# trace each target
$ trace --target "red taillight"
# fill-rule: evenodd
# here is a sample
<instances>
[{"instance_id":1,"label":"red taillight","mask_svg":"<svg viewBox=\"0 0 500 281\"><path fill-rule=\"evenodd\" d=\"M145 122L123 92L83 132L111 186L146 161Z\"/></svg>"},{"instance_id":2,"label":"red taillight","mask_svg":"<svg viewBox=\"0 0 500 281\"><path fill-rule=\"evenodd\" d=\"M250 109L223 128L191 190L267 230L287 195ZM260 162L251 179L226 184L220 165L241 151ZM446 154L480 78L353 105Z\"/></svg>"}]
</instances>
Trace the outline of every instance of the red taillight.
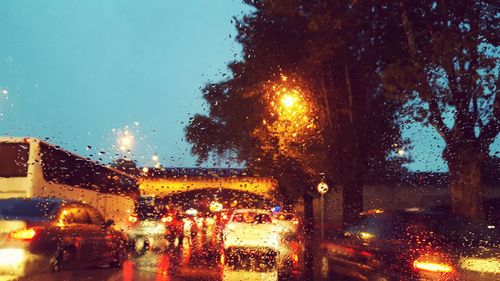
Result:
<instances>
[{"instance_id":1,"label":"red taillight","mask_svg":"<svg viewBox=\"0 0 500 281\"><path fill-rule=\"evenodd\" d=\"M447 262L442 259L441 257L433 255L423 255L425 256L421 256L413 262L413 268L419 270L434 272L441 273L450 273L454 272L455 268Z\"/></svg>"},{"instance_id":2,"label":"red taillight","mask_svg":"<svg viewBox=\"0 0 500 281\"><path fill-rule=\"evenodd\" d=\"M28 241L33 239L36 235L36 230L32 228L28 228L30 229L23 229L15 231L10 233L9 237L12 239L17 240L26 240Z\"/></svg>"},{"instance_id":3,"label":"red taillight","mask_svg":"<svg viewBox=\"0 0 500 281\"><path fill-rule=\"evenodd\" d=\"M225 257L224 253L221 253L220 259L220 263L223 267L225 264Z\"/></svg>"}]
</instances>

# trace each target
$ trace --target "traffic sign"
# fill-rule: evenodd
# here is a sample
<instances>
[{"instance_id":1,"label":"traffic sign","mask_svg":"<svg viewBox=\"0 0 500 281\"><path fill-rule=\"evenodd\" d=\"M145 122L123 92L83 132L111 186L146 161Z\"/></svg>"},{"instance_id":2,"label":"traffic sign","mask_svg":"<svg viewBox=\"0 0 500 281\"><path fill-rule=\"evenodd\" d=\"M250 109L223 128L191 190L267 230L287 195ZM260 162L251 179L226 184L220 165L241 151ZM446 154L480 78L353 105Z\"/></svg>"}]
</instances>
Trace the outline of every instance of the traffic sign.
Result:
<instances>
[{"instance_id":1,"label":"traffic sign","mask_svg":"<svg viewBox=\"0 0 500 281\"><path fill-rule=\"evenodd\" d=\"M318 192L322 195L328 192L329 188L327 184L323 181L322 180L319 184L318 182L317 188Z\"/></svg>"}]
</instances>

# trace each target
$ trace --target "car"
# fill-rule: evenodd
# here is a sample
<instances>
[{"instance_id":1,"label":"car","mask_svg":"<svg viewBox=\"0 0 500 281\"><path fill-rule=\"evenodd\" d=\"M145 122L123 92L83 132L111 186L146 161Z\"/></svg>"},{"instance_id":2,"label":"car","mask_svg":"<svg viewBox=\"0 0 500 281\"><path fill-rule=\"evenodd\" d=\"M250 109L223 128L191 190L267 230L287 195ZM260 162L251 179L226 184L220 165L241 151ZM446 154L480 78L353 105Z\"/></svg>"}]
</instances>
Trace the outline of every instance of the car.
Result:
<instances>
[{"instance_id":1,"label":"car","mask_svg":"<svg viewBox=\"0 0 500 281\"><path fill-rule=\"evenodd\" d=\"M251 247L238 247L227 249L221 257L221 264L222 268L221 273L221 281L252 281L256 280L267 281L277 281L278 279L277 254L275 250Z\"/></svg>"},{"instance_id":2,"label":"car","mask_svg":"<svg viewBox=\"0 0 500 281\"><path fill-rule=\"evenodd\" d=\"M177 210L169 208L162 204L153 204L144 198L136 203L135 213L131 214L129 218L130 224L128 228L129 237L132 242L132 249L138 254L143 254L149 249L158 249L163 250L170 247L172 249L176 247L182 246L184 223L181 215Z\"/></svg>"},{"instance_id":3,"label":"car","mask_svg":"<svg viewBox=\"0 0 500 281\"><path fill-rule=\"evenodd\" d=\"M304 254L305 250L303 237L301 234L288 232L286 233L281 233L279 241L279 246L278 251L279 253L278 264L280 275L289 276L300 277L304 269Z\"/></svg>"},{"instance_id":4,"label":"car","mask_svg":"<svg viewBox=\"0 0 500 281\"><path fill-rule=\"evenodd\" d=\"M269 210L253 209L238 209L233 212L223 231L223 247L226 249L232 247L260 247L269 248L278 251L279 237L276 226L272 220L272 214Z\"/></svg>"},{"instance_id":5,"label":"car","mask_svg":"<svg viewBox=\"0 0 500 281\"><path fill-rule=\"evenodd\" d=\"M300 220L298 216L292 213L286 212L278 212L274 214L273 219L276 223L278 227L278 230L282 232L298 233L300 230Z\"/></svg>"},{"instance_id":6,"label":"car","mask_svg":"<svg viewBox=\"0 0 500 281\"><path fill-rule=\"evenodd\" d=\"M500 197L496 197L492 198L485 198L483 201L483 211L484 217L490 229L496 229L494 228L500 229ZM433 210L451 212L452 208L448 203L447 205L440 205L433 208Z\"/></svg>"},{"instance_id":7,"label":"car","mask_svg":"<svg viewBox=\"0 0 500 281\"><path fill-rule=\"evenodd\" d=\"M475 224L446 212L417 209L407 209L405 210L374 210L363 213L356 222L341 229L336 238L326 242L322 243L321 267L322 278L329 280L399 280L498 280L498 275L500 268L500 256L498 232L483 225Z\"/></svg>"},{"instance_id":8,"label":"car","mask_svg":"<svg viewBox=\"0 0 500 281\"><path fill-rule=\"evenodd\" d=\"M0 273L21 276L28 276L41 272L51 272L67 269L90 267L100 265L109 265L113 267L119 267L128 258L127 236L112 227L113 221L104 221L103 216L93 207L84 203L54 198L13 198L9 199L0 199Z\"/></svg>"}]
</instances>

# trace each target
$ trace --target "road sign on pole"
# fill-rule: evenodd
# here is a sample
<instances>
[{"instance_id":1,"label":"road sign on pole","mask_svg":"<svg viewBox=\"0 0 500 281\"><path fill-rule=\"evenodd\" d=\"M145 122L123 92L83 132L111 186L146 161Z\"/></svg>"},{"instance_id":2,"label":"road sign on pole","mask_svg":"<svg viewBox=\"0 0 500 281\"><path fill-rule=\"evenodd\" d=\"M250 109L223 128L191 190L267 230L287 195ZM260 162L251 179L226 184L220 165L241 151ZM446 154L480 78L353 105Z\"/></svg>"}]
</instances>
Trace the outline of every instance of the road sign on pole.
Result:
<instances>
[{"instance_id":1,"label":"road sign on pole","mask_svg":"<svg viewBox=\"0 0 500 281\"><path fill-rule=\"evenodd\" d=\"M324 240L324 194L328 192L329 188L327 184L323 181L322 181L317 185L317 189L320 194L320 226L321 236L321 240Z\"/></svg>"},{"instance_id":2,"label":"road sign on pole","mask_svg":"<svg viewBox=\"0 0 500 281\"><path fill-rule=\"evenodd\" d=\"M318 192L322 195L328 192L329 188L328 184L323 181L322 180L319 184L318 182L317 188Z\"/></svg>"}]
</instances>

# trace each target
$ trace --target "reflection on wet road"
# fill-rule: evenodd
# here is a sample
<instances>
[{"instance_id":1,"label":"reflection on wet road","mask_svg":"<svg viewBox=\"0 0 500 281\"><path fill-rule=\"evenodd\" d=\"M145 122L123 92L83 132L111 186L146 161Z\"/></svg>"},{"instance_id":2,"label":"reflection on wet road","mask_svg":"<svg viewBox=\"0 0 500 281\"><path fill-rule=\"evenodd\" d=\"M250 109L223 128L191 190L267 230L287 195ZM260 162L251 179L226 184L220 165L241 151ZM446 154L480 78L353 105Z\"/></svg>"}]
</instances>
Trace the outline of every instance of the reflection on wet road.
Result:
<instances>
[{"instance_id":1,"label":"reflection on wet road","mask_svg":"<svg viewBox=\"0 0 500 281\"><path fill-rule=\"evenodd\" d=\"M91 280L106 281L165 281L188 280L217 280L219 275L217 260L218 252L218 242L215 236L208 235L199 235L192 238L187 238L182 242L182 246L175 250L170 250L156 249L149 251L142 255L132 257L124 263L121 269L99 268L80 270L65 271L52 274L45 274L19 279L23 281L87 281ZM0 281L7 280L17 280L12 278L0 276Z\"/></svg>"}]
</instances>

